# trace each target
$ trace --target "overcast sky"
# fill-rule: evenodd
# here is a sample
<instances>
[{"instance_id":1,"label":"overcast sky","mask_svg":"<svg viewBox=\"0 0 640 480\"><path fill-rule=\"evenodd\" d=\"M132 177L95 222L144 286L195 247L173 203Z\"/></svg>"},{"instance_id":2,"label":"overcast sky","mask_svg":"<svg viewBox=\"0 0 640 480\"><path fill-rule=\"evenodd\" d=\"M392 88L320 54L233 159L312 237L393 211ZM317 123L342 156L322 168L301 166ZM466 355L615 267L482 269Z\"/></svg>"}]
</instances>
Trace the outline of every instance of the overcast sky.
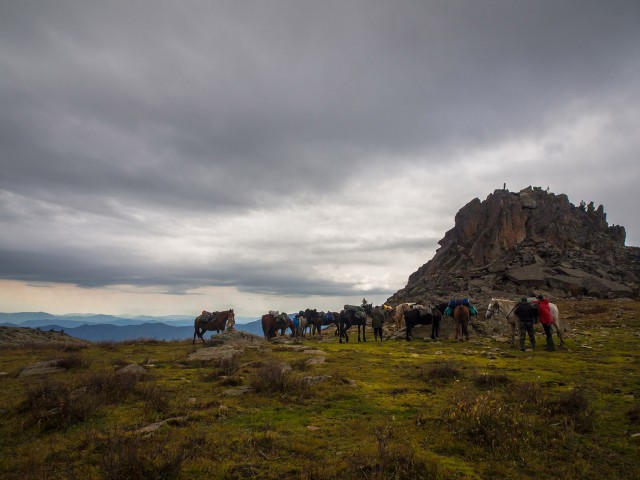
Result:
<instances>
[{"instance_id":1,"label":"overcast sky","mask_svg":"<svg viewBox=\"0 0 640 480\"><path fill-rule=\"evenodd\" d=\"M443 234L453 226L455 213L476 196L482 200L505 183L512 192L532 185L567 194L576 206L581 200L603 204L610 224L625 225L628 245L640 246L640 1L334 0L330 1L27 1L0 0L0 311L184 314L235 308L237 315L256 316L270 309L333 308L366 298L379 304L406 284L409 275L432 257Z\"/></svg>"}]
</instances>

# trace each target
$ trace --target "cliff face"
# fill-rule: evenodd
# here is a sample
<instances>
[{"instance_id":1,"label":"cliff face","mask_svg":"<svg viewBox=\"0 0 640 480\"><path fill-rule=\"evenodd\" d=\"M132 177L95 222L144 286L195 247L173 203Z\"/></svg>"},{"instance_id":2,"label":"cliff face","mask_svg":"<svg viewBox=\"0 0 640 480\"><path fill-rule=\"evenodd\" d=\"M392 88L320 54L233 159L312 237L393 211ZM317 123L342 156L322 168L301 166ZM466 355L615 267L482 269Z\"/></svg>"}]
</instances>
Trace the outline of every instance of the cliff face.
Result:
<instances>
[{"instance_id":1,"label":"cliff face","mask_svg":"<svg viewBox=\"0 0 640 480\"><path fill-rule=\"evenodd\" d=\"M640 249L624 245L626 233L623 226L609 226L602 206L595 208L593 203L574 206L564 194L556 195L538 188L528 188L516 193L498 189L483 201L474 198L456 214L454 228L446 232L434 257L410 276L406 287L393 295L387 302L393 305L406 301L434 301L457 297L467 297L483 301L492 296L511 296L537 292L555 297L590 296L603 298L638 297L640 277Z\"/></svg>"}]
</instances>

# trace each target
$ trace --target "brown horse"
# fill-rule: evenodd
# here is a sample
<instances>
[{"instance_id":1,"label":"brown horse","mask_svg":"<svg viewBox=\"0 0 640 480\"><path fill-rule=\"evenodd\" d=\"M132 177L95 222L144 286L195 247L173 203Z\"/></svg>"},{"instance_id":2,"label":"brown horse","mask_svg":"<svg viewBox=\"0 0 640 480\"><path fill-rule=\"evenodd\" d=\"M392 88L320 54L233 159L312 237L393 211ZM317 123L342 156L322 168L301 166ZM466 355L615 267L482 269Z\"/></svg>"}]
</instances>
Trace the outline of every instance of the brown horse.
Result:
<instances>
[{"instance_id":1,"label":"brown horse","mask_svg":"<svg viewBox=\"0 0 640 480\"><path fill-rule=\"evenodd\" d=\"M326 312L332 314L327 320L325 313L319 312L317 320L314 324L317 334L321 336L322 334L322 327L327 327L333 324L336 328L334 335L338 335L339 331L339 320L340 312ZM333 320L331 318L332 315Z\"/></svg>"},{"instance_id":2,"label":"brown horse","mask_svg":"<svg viewBox=\"0 0 640 480\"><path fill-rule=\"evenodd\" d=\"M292 335L295 333L295 327L292 320L288 316L286 313L277 314L269 313L262 316L261 320L263 333L266 340L267 339L272 338L276 336L278 329L283 337L287 328L291 329Z\"/></svg>"},{"instance_id":3,"label":"brown horse","mask_svg":"<svg viewBox=\"0 0 640 480\"><path fill-rule=\"evenodd\" d=\"M235 315L232 308L231 310L216 312L212 312L202 311L202 314L195 319L194 324L194 330L193 344L195 344L196 335L200 338L204 344L203 334L207 331L215 331L218 333L225 330L227 322L230 320L234 321Z\"/></svg>"},{"instance_id":4,"label":"brown horse","mask_svg":"<svg viewBox=\"0 0 640 480\"><path fill-rule=\"evenodd\" d=\"M467 341L469 340L468 325L470 316L468 307L464 305L460 305L454 308L453 317L455 321L456 329L456 339L461 342L464 341L463 334Z\"/></svg>"}]
</instances>

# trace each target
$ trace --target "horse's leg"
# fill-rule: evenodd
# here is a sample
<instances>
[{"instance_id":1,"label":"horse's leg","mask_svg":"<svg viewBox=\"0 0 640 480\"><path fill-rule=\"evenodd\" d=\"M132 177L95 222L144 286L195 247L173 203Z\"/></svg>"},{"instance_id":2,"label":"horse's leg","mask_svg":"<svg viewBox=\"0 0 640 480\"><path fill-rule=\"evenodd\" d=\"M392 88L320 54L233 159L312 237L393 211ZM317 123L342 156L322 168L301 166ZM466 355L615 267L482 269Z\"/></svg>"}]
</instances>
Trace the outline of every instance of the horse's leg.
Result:
<instances>
[{"instance_id":1,"label":"horse's leg","mask_svg":"<svg viewBox=\"0 0 640 480\"><path fill-rule=\"evenodd\" d=\"M557 335L560 341L560 345L562 346L565 344L564 341L563 335L560 328L558 320L554 318L553 320L553 324L555 327Z\"/></svg>"},{"instance_id":2,"label":"horse's leg","mask_svg":"<svg viewBox=\"0 0 640 480\"><path fill-rule=\"evenodd\" d=\"M406 339L407 341L411 341L412 337L411 334L412 324L411 324L408 322L406 322L405 331L406 335Z\"/></svg>"}]
</instances>

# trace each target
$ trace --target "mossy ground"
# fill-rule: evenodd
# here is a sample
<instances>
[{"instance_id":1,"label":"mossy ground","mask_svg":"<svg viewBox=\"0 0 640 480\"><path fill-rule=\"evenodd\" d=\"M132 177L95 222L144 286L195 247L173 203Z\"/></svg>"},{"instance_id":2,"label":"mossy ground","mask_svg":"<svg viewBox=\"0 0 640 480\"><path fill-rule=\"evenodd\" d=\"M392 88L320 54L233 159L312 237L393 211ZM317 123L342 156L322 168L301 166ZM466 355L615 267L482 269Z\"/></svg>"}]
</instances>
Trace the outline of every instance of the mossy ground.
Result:
<instances>
[{"instance_id":1,"label":"mossy ground","mask_svg":"<svg viewBox=\"0 0 640 480\"><path fill-rule=\"evenodd\" d=\"M139 342L95 344L86 348L13 348L0 350L0 410L0 477L9 479L100 478L201 478L328 479L332 478L521 479L635 479L640 478L640 312L639 302L582 301L559 303L569 326L566 347L552 353L541 350L544 343L540 329L537 351L522 352L494 339L473 337L470 342L440 341L395 341L340 344L328 333L323 341L308 339L303 342L326 352L326 363L308 366L303 362L312 355L270 344L263 350L247 350L228 364L186 361L195 348L188 342ZM66 359L66 369L45 379L17 376L24 367L39 360ZM133 362L147 367L151 375L128 383L114 375L115 369ZM286 362L294 369L271 377L263 370L274 362ZM257 384L262 381L260 392L229 396L226 390ZM151 434L136 433L140 428L165 419L173 419ZM303 376L330 376L316 385L305 385Z\"/></svg>"}]
</instances>

